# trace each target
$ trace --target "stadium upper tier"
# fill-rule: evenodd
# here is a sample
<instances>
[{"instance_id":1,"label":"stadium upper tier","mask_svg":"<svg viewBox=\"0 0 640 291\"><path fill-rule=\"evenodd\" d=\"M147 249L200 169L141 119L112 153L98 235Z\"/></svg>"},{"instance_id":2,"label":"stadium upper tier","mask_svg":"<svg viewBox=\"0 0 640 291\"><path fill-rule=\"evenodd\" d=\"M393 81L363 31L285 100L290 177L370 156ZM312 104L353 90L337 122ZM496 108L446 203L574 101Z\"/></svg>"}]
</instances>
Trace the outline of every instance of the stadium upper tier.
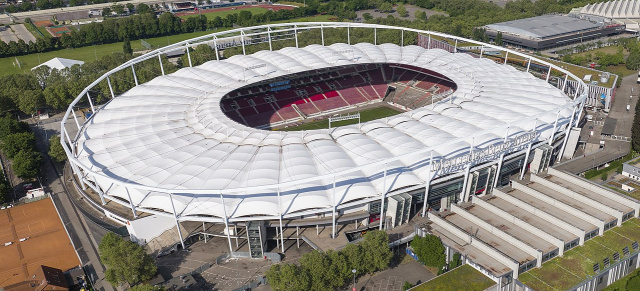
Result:
<instances>
[{"instance_id":1,"label":"stadium upper tier","mask_svg":"<svg viewBox=\"0 0 640 291\"><path fill-rule=\"evenodd\" d=\"M573 107L567 105L571 100L559 90L530 74L485 58L475 58L467 54L412 46L361 43L356 45L336 44L329 46L312 45L302 48L289 47L276 51L262 51L249 55L236 55L225 60L211 61L196 67L188 67L137 86L107 103L83 126L76 143L76 155L83 166L95 173L86 177L110 195L133 203L136 207L180 213L181 219L192 216L240 219L254 217L296 216L328 211L334 206L375 197L409 186L420 185L432 177L447 174L445 170L428 170L431 153L436 161L449 160L503 143L507 134L509 140L524 136L536 128L536 140L548 139L554 130L563 130L570 121ZM436 103L384 119L339 128L292 132L266 131L239 124L225 115L220 105L222 98L230 92L251 83L324 68L366 63L375 64L403 64L427 69L447 77L457 85L457 90L448 98ZM115 180L131 183L128 188ZM391 159L382 166L377 161Z\"/></svg>"}]
</instances>

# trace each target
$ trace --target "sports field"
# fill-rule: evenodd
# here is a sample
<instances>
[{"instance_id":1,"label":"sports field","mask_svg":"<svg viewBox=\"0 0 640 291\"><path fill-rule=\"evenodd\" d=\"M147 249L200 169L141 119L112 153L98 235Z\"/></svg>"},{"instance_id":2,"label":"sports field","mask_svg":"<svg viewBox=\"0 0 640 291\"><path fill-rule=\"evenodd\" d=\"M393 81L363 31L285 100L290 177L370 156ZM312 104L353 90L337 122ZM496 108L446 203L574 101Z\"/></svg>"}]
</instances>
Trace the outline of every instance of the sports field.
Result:
<instances>
[{"instance_id":1,"label":"sports field","mask_svg":"<svg viewBox=\"0 0 640 291\"><path fill-rule=\"evenodd\" d=\"M64 228L51 200L44 199L39 201L6 209L0 211L0 263L0 288L9 285L24 281L29 278L40 265L61 269L63 271L79 266L80 263ZM21 238L29 238L21 243ZM10 241L11 245L5 246Z\"/></svg>"},{"instance_id":2,"label":"sports field","mask_svg":"<svg viewBox=\"0 0 640 291\"><path fill-rule=\"evenodd\" d=\"M21 65L21 68L15 65L15 57L0 58L0 76L18 73L28 73L33 67L57 57L65 58L90 62L115 52L122 52L122 48L123 42L91 46L73 49L66 49L44 53L19 56L17 58ZM163 46L212 33L231 29L227 28L225 29L211 30L180 34L176 35L146 39L152 46ZM328 19L335 17L330 15L319 15L317 16L299 18L281 21L272 22L272 23L295 22L316 22L333 21ZM137 51L144 49L139 40L131 41L132 50Z\"/></svg>"},{"instance_id":3,"label":"sports field","mask_svg":"<svg viewBox=\"0 0 640 291\"><path fill-rule=\"evenodd\" d=\"M379 107L360 111L361 116L360 121L362 123L373 120L391 116L396 115L403 112L386 106L382 106L384 107ZM294 131L307 130L328 128L328 119L324 119L319 121L307 123L296 126L289 126L280 130L287 131ZM332 123L332 127L337 127L354 124L358 124L358 119L352 119ZM359 111L357 111L355 111L350 113L355 113Z\"/></svg>"}]
</instances>

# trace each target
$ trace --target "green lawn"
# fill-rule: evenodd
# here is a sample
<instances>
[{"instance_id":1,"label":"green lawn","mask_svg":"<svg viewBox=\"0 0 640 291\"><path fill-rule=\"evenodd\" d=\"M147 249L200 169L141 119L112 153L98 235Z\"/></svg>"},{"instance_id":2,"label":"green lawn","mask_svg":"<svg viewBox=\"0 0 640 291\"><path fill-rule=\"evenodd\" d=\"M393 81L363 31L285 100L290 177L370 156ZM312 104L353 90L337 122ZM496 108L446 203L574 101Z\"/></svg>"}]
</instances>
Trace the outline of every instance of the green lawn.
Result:
<instances>
[{"instance_id":1,"label":"green lawn","mask_svg":"<svg viewBox=\"0 0 640 291\"><path fill-rule=\"evenodd\" d=\"M27 73L32 68L53 58L58 57L84 61L92 61L103 56L116 52L122 52L122 42L117 43L107 44L71 49L66 49L43 53L26 55L17 57L23 69L21 69L14 65L15 61L15 57L0 58L0 76L18 73ZM146 39L150 44L159 47L219 31L228 30L226 29L202 31L169 36ZM306 17L282 21L275 22L273 23L296 22L327 21L334 16L326 15L319 15L312 17ZM134 51L138 51L144 49L139 40L131 41L131 45Z\"/></svg>"},{"instance_id":2,"label":"green lawn","mask_svg":"<svg viewBox=\"0 0 640 291\"><path fill-rule=\"evenodd\" d=\"M456 291L460 290L471 291L482 291L496 284L495 282L478 271L469 265L464 265L457 268L435 278L422 284L417 286L411 290L420 291L430 291L434 290L441 291Z\"/></svg>"},{"instance_id":3,"label":"green lawn","mask_svg":"<svg viewBox=\"0 0 640 291\"><path fill-rule=\"evenodd\" d=\"M564 256L555 258L546 262L539 268L533 269L519 276L519 280L533 289L538 291L551 290L567 290L591 276L596 275L593 271L593 265L598 262L603 270L603 259L609 257L613 264L613 253L617 251L623 256L622 249L627 245L632 252L631 245L633 241L640 241L640 219L636 218L632 218L619 227L612 228L603 235L589 240L582 246L577 247L564 253Z\"/></svg>"},{"instance_id":4,"label":"green lawn","mask_svg":"<svg viewBox=\"0 0 640 291\"><path fill-rule=\"evenodd\" d=\"M45 40L51 38L51 36L43 27L39 28L32 24L26 23L24 24L27 29L34 37L39 38L43 38L43 36Z\"/></svg>"},{"instance_id":5,"label":"green lawn","mask_svg":"<svg viewBox=\"0 0 640 291\"><path fill-rule=\"evenodd\" d=\"M276 4L289 5L295 6L298 7L302 7L303 5L303 3L292 2L288 1L277 1Z\"/></svg>"},{"instance_id":6,"label":"green lawn","mask_svg":"<svg viewBox=\"0 0 640 291\"><path fill-rule=\"evenodd\" d=\"M215 12L201 13L202 14L200 15L204 15L208 18L207 19L211 20L218 16L222 18L224 18L228 15L232 14L236 14L240 12L241 11L248 11L252 13L254 15L264 13L268 11L268 9L260 7L249 7L245 8L241 6L240 6L233 10L213 11ZM198 16L199 14L188 14L190 15L186 15L179 17L185 19Z\"/></svg>"},{"instance_id":7,"label":"green lawn","mask_svg":"<svg viewBox=\"0 0 640 291\"><path fill-rule=\"evenodd\" d=\"M362 123L373 120L391 116L396 115L403 112L389 107L379 107L366 110L360 111ZM281 130L288 131L293 131L308 130L328 128L328 118L320 121L302 124L303 125L289 127ZM332 123L332 127L337 127L354 124L358 124L358 119L354 119L350 120L346 120Z\"/></svg>"}]
</instances>

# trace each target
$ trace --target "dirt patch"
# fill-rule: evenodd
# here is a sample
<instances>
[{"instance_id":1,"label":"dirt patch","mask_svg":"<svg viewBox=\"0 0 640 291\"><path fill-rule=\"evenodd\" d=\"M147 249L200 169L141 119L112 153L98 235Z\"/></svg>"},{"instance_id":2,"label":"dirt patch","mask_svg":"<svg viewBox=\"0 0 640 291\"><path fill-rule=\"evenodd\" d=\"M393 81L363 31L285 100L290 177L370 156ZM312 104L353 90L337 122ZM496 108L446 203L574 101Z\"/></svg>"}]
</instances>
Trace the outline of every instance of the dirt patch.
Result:
<instances>
[{"instance_id":1,"label":"dirt patch","mask_svg":"<svg viewBox=\"0 0 640 291\"><path fill-rule=\"evenodd\" d=\"M59 37L63 35L64 34L70 34L71 31L69 27L65 26L50 26L52 27L47 27L46 30L54 37Z\"/></svg>"},{"instance_id":2,"label":"dirt patch","mask_svg":"<svg viewBox=\"0 0 640 291\"><path fill-rule=\"evenodd\" d=\"M55 24L51 21L49 20L46 20L42 21L36 21L34 22L35 26L40 27L49 27L54 25Z\"/></svg>"},{"instance_id":3,"label":"dirt patch","mask_svg":"<svg viewBox=\"0 0 640 291\"><path fill-rule=\"evenodd\" d=\"M2 261L0 265L0 278L7 279L0 283L1 287L24 281L30 278L41 264L65 271L78 266L80 263L67 234L50 199L44 199L39 201L6 209L0 211L0 239L2 244L11 243L7 246L0 247L0 257ZM25 238L29 238L21 242Z\"/></svg>"}]
</instances>

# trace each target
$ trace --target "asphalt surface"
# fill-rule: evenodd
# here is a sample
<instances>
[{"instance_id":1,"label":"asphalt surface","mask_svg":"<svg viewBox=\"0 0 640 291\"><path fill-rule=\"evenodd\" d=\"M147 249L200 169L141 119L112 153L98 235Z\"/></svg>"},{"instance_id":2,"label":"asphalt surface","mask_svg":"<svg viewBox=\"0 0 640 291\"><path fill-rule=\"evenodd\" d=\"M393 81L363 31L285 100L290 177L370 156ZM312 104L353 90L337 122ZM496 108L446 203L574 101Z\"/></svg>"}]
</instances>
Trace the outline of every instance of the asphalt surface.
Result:
<instances>
[{"instance_id":1,"label":"asphalt surface","mask_svg":"<svg viewBox=\"0 0 640 291\"><path fill-rule=\"evenodd\" d=\"M581 132L580 141L584 141L588 144L597 144L604 140L604 148L585 154L582 149L577 150L574 159L561 163L554 168L568 171L575 174L579 174L588 170L605 164L611 161L626 156L630 151L631 145L629 141L621 140L615 140L600 136L605 116L600 113L596 113L592 111L587 111L583 116L590 114L595 116L594 120L590 121L586 121L586 116L580 122L584 125ZM621 87L617 89L614 98L611 109L608 116L617 119L615 135L621 137L631 137L631 132L636 104L640 95L640 86L636 85L637 77L633 74L623 78ZM591 130L590 126L593 126L594 136L589 136ZM631 111L626 111L627 105L630 105Z\"/></svg>"},{"instance_id":2,"label":"asphalt surface","mask_svg":"<svg viewBox=\"0 0 640 291\"><path fill-rule=\"evenodd\" d=\"M67 12L82 11L87 11L95 9L101 10L106 7L110 7L114 4L111 1L106 3L77 6L71 7L57 8L42 10L15 13L8 15L4 13L0 14L0 23L12 23L12 19L18 22L24 22L24 18L31 18L33 21L50 20L54 15ZM142 1L127 1L119 2L117 3L125 6L130 3L136 6L141 3L150 4L161 4L167 2L163 0L146 0Z\"/></svg>"}]
</instances>

